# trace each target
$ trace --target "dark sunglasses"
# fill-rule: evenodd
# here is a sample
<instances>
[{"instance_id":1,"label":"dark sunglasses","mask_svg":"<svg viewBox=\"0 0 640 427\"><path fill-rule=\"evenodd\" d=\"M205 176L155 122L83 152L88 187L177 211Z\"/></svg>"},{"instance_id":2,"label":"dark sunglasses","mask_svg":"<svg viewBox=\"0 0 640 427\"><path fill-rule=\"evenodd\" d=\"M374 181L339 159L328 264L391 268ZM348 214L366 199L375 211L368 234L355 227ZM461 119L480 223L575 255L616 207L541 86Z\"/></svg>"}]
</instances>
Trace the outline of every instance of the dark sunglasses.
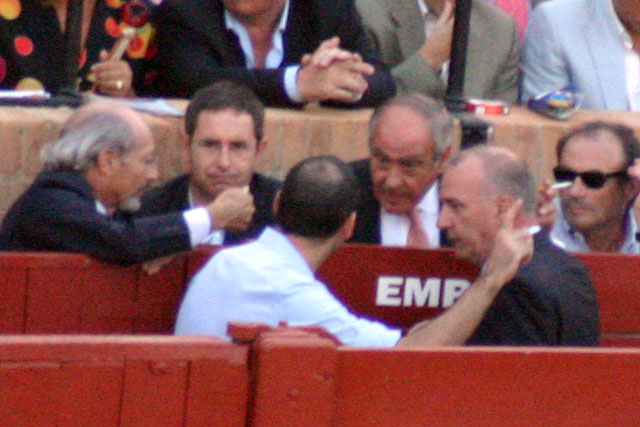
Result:
<instances>
[{"instance_id":1,"label":"dark sunglasses","mask_svg":"<svg viewBox=\"0 0 640 427\"><path fill-rule=\"evenodd\" d=\"M600 171L593 170L579 173L570 169L558 166L553 169L553 172L556 182L569 182L573 183L578 175L586 187L593 189L601 188L609 178L616 177L623 179L627 179L629 178L626 170L624 170L612 173L604 173Z\"/></svg>"}]
</instances>

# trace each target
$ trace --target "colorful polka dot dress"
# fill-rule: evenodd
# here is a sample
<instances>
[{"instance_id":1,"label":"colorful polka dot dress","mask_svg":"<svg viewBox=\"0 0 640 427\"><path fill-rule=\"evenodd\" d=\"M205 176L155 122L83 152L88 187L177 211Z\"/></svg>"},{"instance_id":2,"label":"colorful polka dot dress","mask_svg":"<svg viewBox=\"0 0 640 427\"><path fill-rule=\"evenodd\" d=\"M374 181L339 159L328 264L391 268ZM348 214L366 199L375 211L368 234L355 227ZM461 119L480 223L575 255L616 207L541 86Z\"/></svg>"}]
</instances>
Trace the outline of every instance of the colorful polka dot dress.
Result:
<instances>
[{"instance_id":1,"label":"colorful polka dot dress","mask_svg":"<svg viewBox=\"0 0 640 427\"><path fill-rule=\"evenodd\" d=\"M55 9L51 7L45 7L37 0L0 0L0 89L45 89L55 94L64 82L64 35L60 29ZM91 24L85 45L80 53L78 68L78 82L81 90L87 90L92 87L90 67L98 61L100 49L109 50L124 28L132 27L137 31L123 58L129 62L134 73L134 87L137 93L145 92L145 82L149 79L145 75L146 61L155 54L156 49L153 44L154 29L149 21L149 6L141 0L96 0Z\"/></svg>"}]
</instances>

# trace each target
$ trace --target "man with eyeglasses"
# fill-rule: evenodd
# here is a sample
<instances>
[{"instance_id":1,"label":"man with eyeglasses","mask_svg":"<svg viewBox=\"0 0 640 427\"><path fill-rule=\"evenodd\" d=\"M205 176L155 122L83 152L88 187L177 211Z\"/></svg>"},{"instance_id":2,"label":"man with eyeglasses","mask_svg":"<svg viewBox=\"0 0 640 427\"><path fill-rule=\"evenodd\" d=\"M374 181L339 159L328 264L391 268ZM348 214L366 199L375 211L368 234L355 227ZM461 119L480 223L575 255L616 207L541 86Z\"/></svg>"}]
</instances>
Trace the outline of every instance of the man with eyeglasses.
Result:
<instances>
[{"instance_id":1,"label":"man with eyeglasses","mask_svg":"<svg viewBox=\"0 0 640 427\"><path fill-rule=\"evenodd\" d=\"M640 253L640 245L638 241L638 225L632 210L632 206L640 187L640 182L628 173L629 168L633 166L635 159L640 158L640 146L631 129L623 125L601 122L591 122L572 131L559 140L556 150L558 165L554 170L555 181L562 186L559 190L557 217L550 234L552 241L563 249L573 252L587 252L591 251L628 253L633 254Z\"/></svg>"},{"instance_id":2,"label":"man with eyeglasses","mask_svg":"<svg viewBox=\"0 0 640 427\"><path fill-rule=\"evenodd\" d=\"M420 248L432 248L442 246L442 237L437 225L439 205L437 179L450 155L453 136L453 120L439 101L417 94L396 96L374 111L369 124L369 139L370 157L351 163L361 188L361 197L357 212L357 224L350 242L381 244L388 246L408 246Z\"/></svg>"}]
</instances>

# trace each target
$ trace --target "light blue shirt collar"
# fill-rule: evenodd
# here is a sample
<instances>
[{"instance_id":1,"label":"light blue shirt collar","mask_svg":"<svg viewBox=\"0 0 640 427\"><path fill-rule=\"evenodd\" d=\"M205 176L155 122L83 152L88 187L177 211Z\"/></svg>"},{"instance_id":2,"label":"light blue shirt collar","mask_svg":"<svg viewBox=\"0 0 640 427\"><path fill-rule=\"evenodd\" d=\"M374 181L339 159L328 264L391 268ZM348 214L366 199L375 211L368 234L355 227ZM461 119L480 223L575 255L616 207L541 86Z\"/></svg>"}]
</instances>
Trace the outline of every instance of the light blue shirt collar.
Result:
<instances>
[{"instance_id":1,"label":"light blue shirt collar","mask_svg":"<svg viewBox=\"0 0 640 427\"><path fill-rule=\"evenodd\" d=\"M550 234L551 241L557 246L569 252L591 252L586 243L583 235L577 230L570 227L563 214L561 203L559 198L555 198L554 202L556 209L557 217ZM636 254L640 253L640 244L636 236L638 232L638 225L635 216L628 209L625 220L626 227L623 243L618 253L632 254Z\"/></svg>"}]
</instances>

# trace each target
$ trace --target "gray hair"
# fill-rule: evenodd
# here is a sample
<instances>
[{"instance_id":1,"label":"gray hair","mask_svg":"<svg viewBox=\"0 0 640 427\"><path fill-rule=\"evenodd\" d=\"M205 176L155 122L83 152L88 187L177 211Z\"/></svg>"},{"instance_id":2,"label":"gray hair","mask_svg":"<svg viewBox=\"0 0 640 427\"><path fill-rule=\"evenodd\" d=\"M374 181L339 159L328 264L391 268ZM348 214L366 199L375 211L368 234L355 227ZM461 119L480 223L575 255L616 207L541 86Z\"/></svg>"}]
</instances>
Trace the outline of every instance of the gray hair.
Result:
<instances>
[{"instance_id":1,"label":"gray hair","mask_svg":"<svg viewBox=\"0 0 640 427\"><path fill-rule=\"evenodd\" d=\"M112 150L120 154L125 154L135 147L135 135L129 123L119 114L108 112L95 112L77 120L71 120L63 130L59 139L44 146L41 151L40 156L45 170L49 171L56 170L66 170L85 171L97 162L98 155L105 150Z\"/></svg>"},{"instance_id":2,"label":"gray hair","mask_svg":"<svg viewBox=\"0 0 640 427\"><path fill-rule=\"evenodd\" d=\"M536 212L538 192L536 186L536 182L526 162L520 159L514 154L505 148L485 146L478 146L463 150L455 155L450 162L450 166L455 166L470 158L476 158L480 160L484 169L484 174L488 181L493 184L500 193L508 195L515 199L521 198L523 202L523 211L528 214L532 214Z\"/></svg>"},{"instance_id":3,"label":"gray hair","mask_svg":"<svg viewBox=\"0 0 640 427\"><path fill-rule=\"evenodd\" d=\"M370 119L368 131L370 144L373 132L377 124L378 119L385 111L394 106L405 107L420 115L424 118L426 126L431 130L431 137L434 143L434 160L439 160L453 142L454 124L452 116L447 112L443 104L438 100L415 93L413 94L401 95L390 99L375 110Z\"/></svg>"}]
</instances>

